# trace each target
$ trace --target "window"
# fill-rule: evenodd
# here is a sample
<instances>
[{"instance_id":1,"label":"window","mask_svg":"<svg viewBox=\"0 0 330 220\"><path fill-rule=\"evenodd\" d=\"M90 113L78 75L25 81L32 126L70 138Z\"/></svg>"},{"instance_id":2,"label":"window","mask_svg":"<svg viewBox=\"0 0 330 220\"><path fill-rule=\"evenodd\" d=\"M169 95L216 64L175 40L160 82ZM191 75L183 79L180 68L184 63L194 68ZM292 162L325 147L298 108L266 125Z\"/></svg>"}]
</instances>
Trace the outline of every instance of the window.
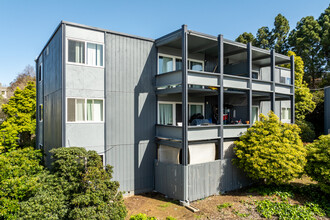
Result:
<instances>
[{"instance_id":1,"label":"window","mask_svg":"<svg viewBox=\"0 0 330 220\"><path fill-rule=\"evenodd\" d=\"M169 57L161 56L159 56L159 74L160 74L173 71L173 58Z\"/></svg>"},{"instance_id":2,"label":"window","mask_svg":"<svg viewBox=\"0 0 330 220\"><path fill-rule=\"evenodd\" d=\"M41 103L39 106L39 121L42 122L43 120L43 106Z\"/></svg>"},{"instance_id":3,"label":"window","mask_svg":"<svg viewBox=\"0 0 330 220\"><path fill-rule=\"evenodd\" d=\"M255 79L259 79L259 72L257 71L252 71L252 78Z\"/></svg>"},{"instance_id":4,"label":"window","mask_svg":"<svg viewBox=\"0 0 330 220\"><path fill-rule=\"evenodd\" d=\"M252 122L250 123L254 124L257 120L258 122L259 114L259 107L257 106L252 106Z\"/></svg>"},{"instance_id":5,"label":"window","mask_svg":"<svg viewBox=\"0 0 330 220\"><path fill-rule=\"evenodd\" d=\"M87 121L103 121L103 100L101 100L87 99Z\"/></svg>"},{"instance_id":6,"label":"window","mask_svg":"<svg viewBox=\"0 0 330 220\"><path fill-rule=\"evenodd\" d=\"M190 111L189 117L193 116L195 114L203 114L203 105L199 104L190 104L189 107L189 113Z\"/></svg>"},{"instance_id":7,"label":"window","mask_svg":"<svg viewBox=\"0 0 330 220\"><path fill-rule=\"evenodd\" d=\"M159 103L159 124L169 125L173 125L173 104L165 104L161 103L160 105Z\"/></svg>"},{"instance_id":8,"label":"window","mask_svg":"<svg viewBox=\"0 0 330 220\"><path fill-rule=\"evenodd\" d=\"M158 62L158 74L162 74L168 72L179 70L181 70L183 65L181 57L170 56L164 55L159 55ZM204 69L204 64L202 61L194 60L188 60L188 69L198 71L203 71Z\"/></svg>"},{"instance_id":9,"label":"window","mask_svg":"<svg viewBox=\"0 0 330 220\"><path fill-rule=\"evenodd\" d=\"M182 123L182 104L178 102L159 102L158 105L158 124L169 125L177 125L178 123ZM192 115L196 114L200 113L200 114L204 115L204 104L202 103L189 103L188 106L188 111L189 119Z\"/></svg>"},{"instance_id":10,"label":"window","mask_svg":"<svg viewBox=\"0 0 330 220\"><path fill-rule=\"evenodd\" d=\"M103 100L97 99L84 99L68 98L67 101L67 121L70 122L86 122L84 121L93 122L102 122L104 117L103 106Z\"/></svg>"},{"instance_id":11,"label":"window","mask_svg":"<svg viewBox=\"0 0 330 220\"><path fill-rule=\"evenodd\" d=\"M203 64L202 62L190 61L189 69L192 70L199 71L203 71Z\"/></svg>"},{"instance_id":12,"label":"window","mask_svg":"<svg viewBox=\"0 0 330 220\"><path fill-rule=\"evenodd\" d=\"M281 109L281 119L284 120L291 120L291 108L287 108L283 107Z\"/></svg>"},{"instance_id":13,"label":"window","mask_svg":"<svg viewBox=\"0 0 330 220\"><path fill-rule=\"evenodd\" d=\"M69 62L80 63L85 63L85 43L83 42L71 40L68 40L68 60Z\"/></svg>"},{"instance_id":14,"label":"window","mask_svg":"<svg viewBox=\"0 0 330 220\"><path fill-rule=\"evenodd\" d=\"M87 63L88 65L97 66L103 66L103 46L98 44L91 43L87 43Z\"/></svg>"},{"instance_id":15,"label":"window","mask_svg":"<svg viewBox=\"0 0 330 220\"><path fill-rule=\"evenodd\" d=\"M42 79L42 64L40 64L38 68L38 80L41 81Z\"/></svg>"}]
</instances>

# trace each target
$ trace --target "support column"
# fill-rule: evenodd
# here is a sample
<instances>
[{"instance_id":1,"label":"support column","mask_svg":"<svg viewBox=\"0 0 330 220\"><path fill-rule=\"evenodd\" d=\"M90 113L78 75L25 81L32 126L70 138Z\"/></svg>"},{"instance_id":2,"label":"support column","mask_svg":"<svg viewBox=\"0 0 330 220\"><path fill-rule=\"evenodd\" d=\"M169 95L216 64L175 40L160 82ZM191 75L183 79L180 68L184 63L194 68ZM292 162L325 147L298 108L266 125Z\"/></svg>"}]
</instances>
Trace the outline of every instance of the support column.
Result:
<instances>
[{"instance_id":1,"label":"support column","mask_svg":"<svg viewBox=\"0 0 330 220\"><path fill-rule=\"evenodd\" d=\"M271 109L275 114L275 100L276 96L275 91L275 52L273 48L271 51L271 75L272 87L271 104Z\"/></svg>"},{"instance_id":2,"label":"support column","mask_svg":"<svg viewBox=\"0 0 330 220\"><path fill-rule=\"evenodd\" d=\"M222 159L224 158L223 147L224 138L223 135L223 109L224 97L223 78L223 66L224 54L223 39L223 35L218 35L218 73L220 74L219 77L219 85L220 85L218 93L218 112L220 128L219 136L220 138L218 143L219 145L219 158Z\"/></svg>"},{"instance_id":3,"label":"support column","mask_svg":"<svg viewBox=\"0 0 330 220\"><path fill-rule=\"evenodd\" d=\"M249 117L250 127L252 126L252 48L251 43L250 41L247 45L247 69L249 77L249 83L248 100L248 113Z\"/></svg>"},{"instance_id":4,"label":"support column","mask_svg":"<svg viewBox=\"0 0 330 220\"><path fill-rule=\"evenodd\" d=\"M187 79L188 57L188 42L187 25L182 25L182 154L183 176L183 186L184 196L183 194L184 199L183 203L187 205L189 205L188 196L188 166L187 168L188 162L188 135L187 137L188 129L188 88Z\"/></svg>"},{"instance_id":5,"label":"support column","mask_svg":"<svg viewBox=\"0 0 330 220\"><path fill-rule=\"evenodd\" d=\"M291 82L292 88L291 105L291 123L295 123L295 68L294 55L292 55L291 57L290 55L291 73Z\"/></svg>"}]
</instances>

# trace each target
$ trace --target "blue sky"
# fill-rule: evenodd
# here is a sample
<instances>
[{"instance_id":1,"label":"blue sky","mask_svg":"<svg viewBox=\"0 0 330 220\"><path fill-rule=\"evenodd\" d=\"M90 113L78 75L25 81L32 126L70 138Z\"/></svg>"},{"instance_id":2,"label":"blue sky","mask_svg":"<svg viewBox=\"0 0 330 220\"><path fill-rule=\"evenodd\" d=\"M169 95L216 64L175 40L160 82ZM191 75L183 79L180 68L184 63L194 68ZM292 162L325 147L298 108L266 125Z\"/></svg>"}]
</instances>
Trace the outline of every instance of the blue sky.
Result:
<instances>
[{"instance_id":1,"label":"blue sky","mask_svg":"<svg viewBox=\"0 0 330 220\"><path fill-rule=\"evenodd\" d=\"M278 0L274 1L256 0L232 0L228 1L222 0L194 0L186 1L172 0L160 1L152 0L148 1L140 0L133 1L123 0L109 1L93 0L42 0L0 0L0 46L1 50L0 57L0 82L7 85L29 64L34 66L34 60L61 20L68 21L151 38L157 38L181 27L182 24L187 24L189 29L213 35L223 34L225 38L234 40L240 34L246 31L255 34L259 27L266 26L272 28L275 16L280 13L289 20L291 28L295 27L296 23L303 17L310 15L317 17L329 6L329 0Z\"/></svg>"}]
</instances>

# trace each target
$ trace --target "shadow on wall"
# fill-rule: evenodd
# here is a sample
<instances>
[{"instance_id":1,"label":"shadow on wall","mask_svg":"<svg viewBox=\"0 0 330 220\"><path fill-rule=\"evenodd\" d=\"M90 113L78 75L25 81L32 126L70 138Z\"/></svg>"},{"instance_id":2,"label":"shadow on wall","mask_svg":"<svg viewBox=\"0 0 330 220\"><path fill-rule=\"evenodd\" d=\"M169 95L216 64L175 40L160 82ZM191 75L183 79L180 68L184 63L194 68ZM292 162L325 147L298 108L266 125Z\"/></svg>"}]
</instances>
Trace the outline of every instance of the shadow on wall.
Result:
<instances>
[{"instance_id":1,"label":"shadow on wall","mask_svg":"<svg viewBox=\"0 0 330 220\"><path fill-rule=\"evenodd\" d=\"M154 161L156 158L155 128L157 113L156 94L155 96L154 84L156 71L156 49L154 45L150 52L138 82L134 90L134 123L131 124L134 126L134 187L135 193L146 192L154 189Z\"/></svg>"}]
</instances>

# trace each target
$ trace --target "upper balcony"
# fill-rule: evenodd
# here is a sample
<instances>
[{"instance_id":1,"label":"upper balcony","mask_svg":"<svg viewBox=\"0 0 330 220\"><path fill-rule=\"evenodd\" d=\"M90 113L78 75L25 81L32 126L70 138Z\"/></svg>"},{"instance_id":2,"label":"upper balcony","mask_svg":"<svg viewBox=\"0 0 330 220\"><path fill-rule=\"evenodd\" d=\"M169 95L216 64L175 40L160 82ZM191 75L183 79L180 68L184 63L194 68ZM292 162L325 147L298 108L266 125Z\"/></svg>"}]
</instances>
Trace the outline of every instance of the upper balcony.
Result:
<instances>
[{"instance_id":1,"label":"upper balcony","mask_svg":"<svg viewBox=\"0 0 330 220\"><path fill-rule=\"evenodd\" d=\"M225 88L251 89L255 91L266 92L273 92L273 89L277 93L293 95L293 82L290 69L282 67L283 64L290 64L290 57L275 53L273 57L271 51L253 47L252 46L250 51L246 45L228 40L223 40L221 44L216 37L192 31L188 31L187 56L187 84L190 85L189 89L199 85L202 90L199 92L208 92L222 86ZM180 29L155 41L158 49L158 65L155 85L158 93L180 93L182 82L182 40L181 29ZM223 49L222 55L219 54L221 45ZM275 69L272 77L272 67ZM220 74L221 70L223 74Z\"/></svg>"}]
</instances>

